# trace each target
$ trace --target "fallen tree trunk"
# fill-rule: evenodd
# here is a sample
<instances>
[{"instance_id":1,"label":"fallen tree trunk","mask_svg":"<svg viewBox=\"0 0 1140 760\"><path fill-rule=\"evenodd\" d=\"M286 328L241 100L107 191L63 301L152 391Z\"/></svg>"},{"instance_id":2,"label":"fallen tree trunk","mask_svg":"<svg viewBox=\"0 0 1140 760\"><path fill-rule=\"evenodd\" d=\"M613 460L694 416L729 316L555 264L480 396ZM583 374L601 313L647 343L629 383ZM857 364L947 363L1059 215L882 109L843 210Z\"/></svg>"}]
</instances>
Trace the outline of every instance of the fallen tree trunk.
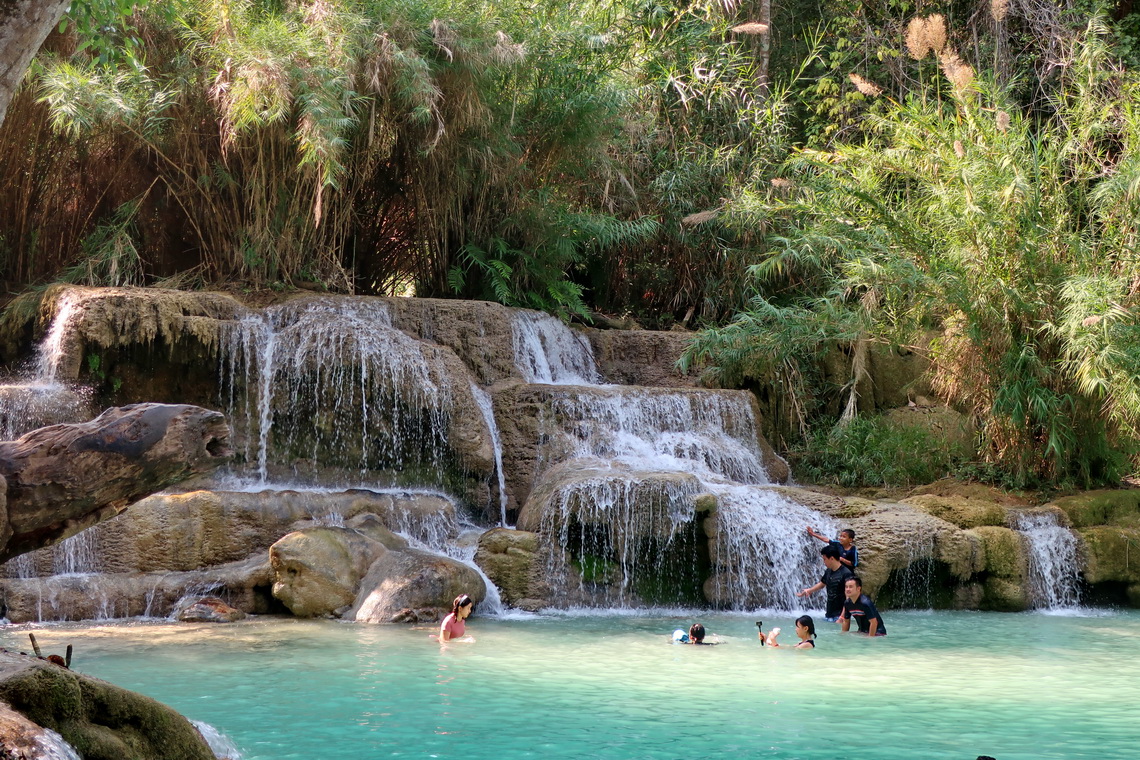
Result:
<instances>
[{"instance_id":1,"label":"fallen tree trunk","mask_svg":"<svg viewBox=\"0 0 1140 760\"><path fill-rule=\"evenodd\" d=\"M229 428L222 414L190 405L141 404L109 409L91 422L55 425L35 430L14 441L0 443L0 527L0 561L53 544L120 513L137 500L196 475L211 471L229 457Z\"/></svg>"}]
</instances>

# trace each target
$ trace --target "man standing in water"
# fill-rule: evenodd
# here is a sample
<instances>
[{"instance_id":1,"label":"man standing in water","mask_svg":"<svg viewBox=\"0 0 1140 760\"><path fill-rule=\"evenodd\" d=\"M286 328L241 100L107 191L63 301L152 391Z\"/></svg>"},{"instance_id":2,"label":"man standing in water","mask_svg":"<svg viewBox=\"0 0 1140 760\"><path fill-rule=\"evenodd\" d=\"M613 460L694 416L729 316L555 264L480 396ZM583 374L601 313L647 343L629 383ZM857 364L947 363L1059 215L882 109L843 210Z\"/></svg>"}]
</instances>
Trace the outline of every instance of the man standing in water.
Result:
<instances>
[{"instance_id":1,"label":"man standing in water","mask_svg":"<svg viewBox=\"0 0 1140 760\"><path fill-rule=\"evenodd\" d=\"M843 611L845 582L854 576L850 569L840 562L840 550L835 544L829 544L820 550L826 569L818 583L797 593L798 597L810 595L826 587L827 595L825 618L828 622L836 622Z\"/></svg>"},{"instance_id":2,"label":"man standing in water","mask_svg":"<svg viewBox=\"0 0 1140 760\"><path fill-rule=\"evenodd\" d=\"M880 614L871 599L866 595L862 593L861 579L857 576L852 576L845 581L845 597L841 622L843 632L849 631L851 619L855 619L859 632L871 636L886 636L886 630Z\"/></svg>"}]
</instances>

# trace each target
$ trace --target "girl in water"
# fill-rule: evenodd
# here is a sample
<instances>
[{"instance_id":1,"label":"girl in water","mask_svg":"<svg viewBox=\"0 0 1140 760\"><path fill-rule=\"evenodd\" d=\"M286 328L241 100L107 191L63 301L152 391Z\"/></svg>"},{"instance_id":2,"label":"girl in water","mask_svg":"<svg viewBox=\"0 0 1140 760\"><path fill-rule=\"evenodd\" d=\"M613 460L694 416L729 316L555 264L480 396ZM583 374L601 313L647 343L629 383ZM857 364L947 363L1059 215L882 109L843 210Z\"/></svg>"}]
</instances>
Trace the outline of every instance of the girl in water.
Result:
<instances>
[{"instance_id":1,"label":"girl in water","mask_svg":"<svg viewBox=\"0 0 1140 760\"><path fill-rule=\"evenodd\" d=\"M798 649L814 649L816 633L813 619L807 615L803 615L795 620L795 630L799 641L792 647ZM773 647L780 647L777 638L780 632L780 628L773 628L766 638L761 630L759 636L762 644Z\"/></svg>"},{"instance_id":2,"label":"girl in water","mask_svg":"<svg viewBox=\"0 0 1140 760\"><path fill-rule=\"evenodd\" d=\"M466 594L462 594L454 599L451 612L441 622L438 639L442 644L451 641L474 642L474 638L465 634L465 619L472 613L474 601Z\"/></svg>"}]
</instances>

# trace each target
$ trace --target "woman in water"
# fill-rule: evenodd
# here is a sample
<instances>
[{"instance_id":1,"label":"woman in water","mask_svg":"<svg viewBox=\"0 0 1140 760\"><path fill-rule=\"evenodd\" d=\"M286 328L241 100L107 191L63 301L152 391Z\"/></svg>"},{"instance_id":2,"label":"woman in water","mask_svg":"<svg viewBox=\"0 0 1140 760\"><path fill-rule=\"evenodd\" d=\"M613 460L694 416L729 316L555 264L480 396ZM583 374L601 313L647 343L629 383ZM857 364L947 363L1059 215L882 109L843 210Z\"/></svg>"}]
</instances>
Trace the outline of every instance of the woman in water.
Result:
<instances>
[{"instance_id":1,"label":"woman in water","mask_svg":"<svg viewBox=\"0 0 1140 760\"><path fill-rule=\"evenodd\" d=\"M475 638L465 635L465 619L470 615L473 608L473 601L467 594L462 594L454 599L451 612L441 622L438 638L440 642L458 641L473 642Z\"/></svg>"},{"instance_id":2,"label":"woman in water","mask_svg":"<svg viewBox=\"0 0 1140 760\"><path fill-rule=\"evenodd\" d=\"M816 633L813 619L806 614L796 619L795 624L796 633L799 640L792 648L801 649L814 649ZM779 647L777 639L780 632L780 628L775 628L765 637L763 631L759 633L761 643L773 647Z\"/></svg>"}]
</instances>

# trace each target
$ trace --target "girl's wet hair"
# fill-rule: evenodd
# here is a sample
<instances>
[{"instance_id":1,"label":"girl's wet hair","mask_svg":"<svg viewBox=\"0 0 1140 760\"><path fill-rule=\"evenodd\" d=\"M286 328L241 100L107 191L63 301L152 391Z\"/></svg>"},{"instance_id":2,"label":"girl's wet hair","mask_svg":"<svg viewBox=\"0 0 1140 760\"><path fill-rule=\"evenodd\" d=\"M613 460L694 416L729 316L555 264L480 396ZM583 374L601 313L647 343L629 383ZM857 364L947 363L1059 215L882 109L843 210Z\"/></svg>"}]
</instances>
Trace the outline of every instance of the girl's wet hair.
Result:
<instances>
[{"instance_id":1,"label":"girl's wet hair","mask_svg":"<svg viewBox=\"0 0 1140 760\"><path fill-rule=\"evenodd\" d=\"M699 623L694 623L689 630L689 638L694 641L701 642L705 636L705 629L703 625Z\"/></svg>"},{"instance_id":2,"label":"girl's wet hair","mask_svg":"<svg viewBox=\"0 0 1140 760\"><path fill-rule=\"evenodd\" d=\"M810 636L814 639L816 636L815 628L813 619L808 615L803 615L796 619L795 623L806 628Z\"/></svg>"},{"instance_id":3,"label":"girl's wet hair","mask_svg":"<svg viewBox=\"0 0 1140 760\"><path fill-rule=\"evenodd\" d=\"M461 594L454 599L451 611L452 614L457 616L459 609L470 605L473 607L474 603L470 596L466 594Z\"/></svg>"}]
</instances>

